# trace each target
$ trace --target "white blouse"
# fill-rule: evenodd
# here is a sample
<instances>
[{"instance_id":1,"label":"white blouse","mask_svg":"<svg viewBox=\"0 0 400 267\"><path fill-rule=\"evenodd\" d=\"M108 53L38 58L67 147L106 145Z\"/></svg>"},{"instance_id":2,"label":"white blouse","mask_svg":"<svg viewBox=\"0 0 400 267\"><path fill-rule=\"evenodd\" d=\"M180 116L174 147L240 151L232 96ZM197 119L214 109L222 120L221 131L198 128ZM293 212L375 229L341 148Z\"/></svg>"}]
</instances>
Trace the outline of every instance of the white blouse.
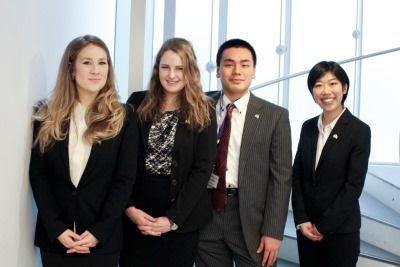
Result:
<instances>
[{"instance_id":1,"label":"white blouse","mask_svg":"<svg viewBox=\"0 0 400 267\"><path fill-rule=\"evenodd\" d=\"M325 126L324 126L322 122L322 118L323 114L322 113L319 117L317 127L318 125L319 134L318 138L316 156L315 167L315 171L318 165L321 154L326 142L337 122L346 109L345 107L342 112L329 124Z\"/></svg>"},{"instance_id":2,"label":"white blouse","mask_svg":"<svg viewBox=\"0 0 400 267\"><path fill-rule=\"evenodd\" d=\"M78 102L76 104L70 120L69 137L69 161L70 175L72 183L77 187L85 168L89 158L91 150L92 145L85 140L83 135L87 128L85 119L86 109L83 105Z\"/></svg>"}]
</instances>

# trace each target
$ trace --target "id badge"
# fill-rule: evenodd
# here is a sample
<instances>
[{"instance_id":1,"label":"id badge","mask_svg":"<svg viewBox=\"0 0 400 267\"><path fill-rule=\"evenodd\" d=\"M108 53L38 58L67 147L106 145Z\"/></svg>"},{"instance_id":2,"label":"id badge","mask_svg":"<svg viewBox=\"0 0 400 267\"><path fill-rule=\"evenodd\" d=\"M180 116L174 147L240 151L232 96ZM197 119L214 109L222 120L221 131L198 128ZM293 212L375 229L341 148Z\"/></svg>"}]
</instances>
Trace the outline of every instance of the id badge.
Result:
<instances>
[{"instance_id":1,"label":"id badge","mask_svg":"<svg viewBox=\"0 0 400 267\"><path fill-rule=\"evenodd\" d=\"M207 189L213 189L217 188L219 177L219 176L214 173L212 173L207 186Z\"/></svg>"}]
</instances>

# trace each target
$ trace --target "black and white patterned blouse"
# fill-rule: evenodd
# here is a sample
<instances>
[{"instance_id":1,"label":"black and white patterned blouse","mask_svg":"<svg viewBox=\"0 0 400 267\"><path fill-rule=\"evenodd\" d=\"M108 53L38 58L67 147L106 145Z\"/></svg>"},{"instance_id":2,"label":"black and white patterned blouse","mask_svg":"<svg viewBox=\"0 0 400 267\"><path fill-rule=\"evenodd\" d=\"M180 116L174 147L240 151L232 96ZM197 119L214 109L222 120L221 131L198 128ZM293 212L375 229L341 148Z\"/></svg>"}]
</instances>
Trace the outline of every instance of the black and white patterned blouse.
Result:
<instances>
[{"instance_id":1,"label":"black and white patterned blouse","mask_svg":"<svg viewBox=\"0 0 400 267\"><path fill-rule=\"evenodd\" d=\"M145 160L145 167L146 171L153 174L171 175L172 151L174 144L175 137L178 120L178 111L168 111L162 114L160 121L154 122L151 127L149 132L148 143L148 153Z\"/></svg>"}]
</instances>

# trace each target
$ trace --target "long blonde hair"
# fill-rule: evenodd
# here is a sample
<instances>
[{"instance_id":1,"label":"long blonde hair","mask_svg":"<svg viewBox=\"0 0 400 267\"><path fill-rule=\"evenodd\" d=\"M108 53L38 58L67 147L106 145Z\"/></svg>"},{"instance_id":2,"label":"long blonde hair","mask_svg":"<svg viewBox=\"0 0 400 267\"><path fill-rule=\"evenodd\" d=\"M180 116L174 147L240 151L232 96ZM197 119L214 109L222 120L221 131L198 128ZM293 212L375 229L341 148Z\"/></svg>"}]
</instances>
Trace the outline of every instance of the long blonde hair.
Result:
<instances>
[{"instance_id":1,"label":"long blonde hair","mask_svg":"<svg viewBox=\"0 0 400 267\"><path fill-rule=\"evenodd\" d=\"M107 79L104 87L100 90L93 103L88 107L85 119L88 127L84 134L85 139L89 144L99 143L103 140L111 138L117 135L122 128L125 117L125 110L122 104L119 102L115 84L115 76L111 60L109 51L105 43L98 37L91 35L85 35L74 39L68 45L65 50L60 64L55 87L50 98L38 106L37 110L33 116L33 120L40 122L40 127L34 141L33 146L38 145L42 154L53 145L56 141L65 140L69 130L66 126L78 98L76 86L73 76L75 62L80 51L90 44L96 45L104 50L107 55L107 62L109 66Z\"/></svg>"},{"instance_id":2,"label":"long blonde hair","mask_svg":"<svg viewBox=\"0 0 400 267\"><path fill-rule=\"evenodd\" d=\"M141 104L138 109L138 116L141 121L156 121L160 119L161 115L161 110L160 108L164 98L163 88L159 78L159 67L161 59L165 52L170 50L179 55L183 66L184 80L185 86L180 95L180 120L185 122L198 131L202 130L210 123L210 110L212 107L211 100L203 93L200 81L200 74L195 53L191 43L182 38L172 38L164 42L164 43L157 54L155 63L153 67L148 93Z\"/></svg>"}]
</instances>

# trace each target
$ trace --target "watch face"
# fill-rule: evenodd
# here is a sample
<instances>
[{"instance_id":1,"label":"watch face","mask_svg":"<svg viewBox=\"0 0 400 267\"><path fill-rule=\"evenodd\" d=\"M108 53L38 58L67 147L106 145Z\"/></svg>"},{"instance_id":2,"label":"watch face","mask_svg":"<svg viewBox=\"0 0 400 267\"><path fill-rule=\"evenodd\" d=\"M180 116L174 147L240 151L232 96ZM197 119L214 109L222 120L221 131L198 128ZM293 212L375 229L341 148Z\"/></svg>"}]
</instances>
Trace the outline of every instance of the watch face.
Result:
<instances>
[{"instance_id":1,"label":"watch face","mask_svg":"<svg viewBox=\"0 0 400 267\"><path fill-rule=\"evenodd\" d=\"M177 230L178 229L178 225L174 223L172 223L171 226L171 230Z\"/></svg>"}]
</instances>

